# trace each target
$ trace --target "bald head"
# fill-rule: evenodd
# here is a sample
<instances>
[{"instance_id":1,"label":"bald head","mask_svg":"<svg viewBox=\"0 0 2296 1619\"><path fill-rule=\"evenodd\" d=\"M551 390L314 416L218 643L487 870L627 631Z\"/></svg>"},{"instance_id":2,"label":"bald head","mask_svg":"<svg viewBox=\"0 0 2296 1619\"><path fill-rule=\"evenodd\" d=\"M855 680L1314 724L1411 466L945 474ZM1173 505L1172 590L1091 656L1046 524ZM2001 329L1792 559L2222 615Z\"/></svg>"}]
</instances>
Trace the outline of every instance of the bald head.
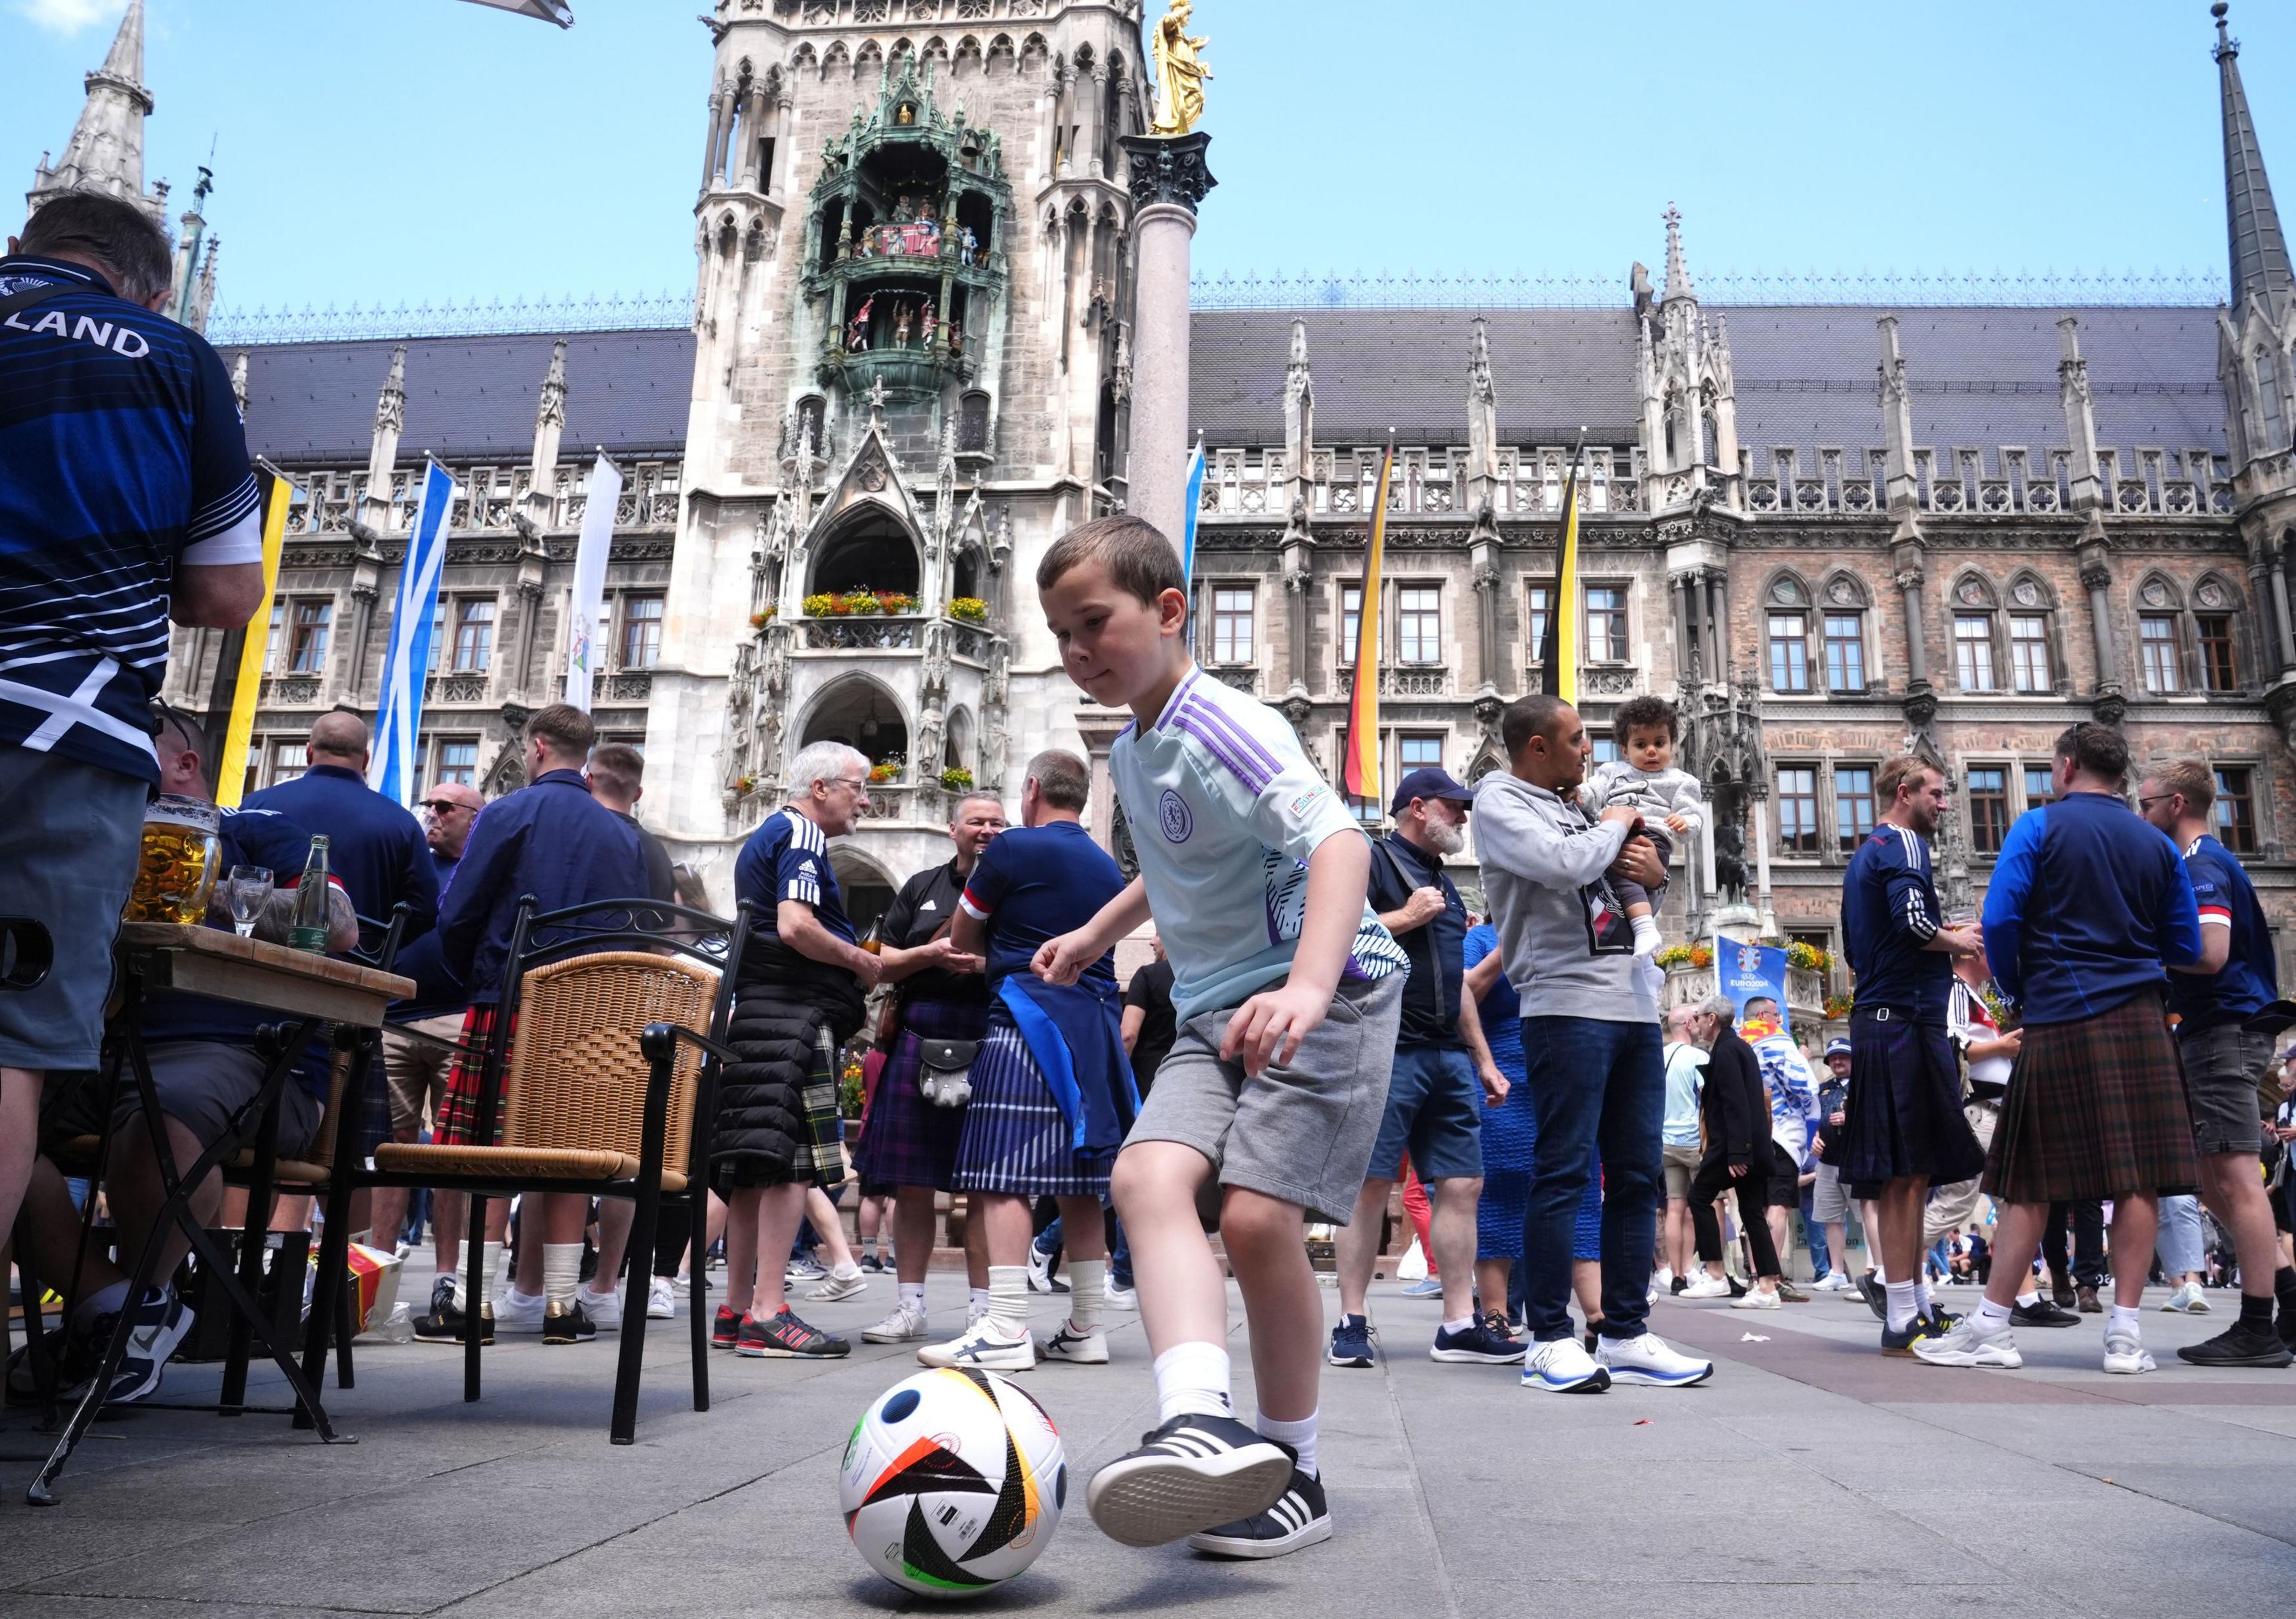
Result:
<instances>
[{"instance_id":1,"label":"bald head","mask_svg":"<svg viewBox=\"0 0 2296 1619\"><path fill-rule=\"evenodd\" d=\"M313 725L308 740L308 758L312 764L324 763L364 770L368 760L369 730L362 717L348 710L337 709L322 715Z\"/></svg>"}]
</instances>

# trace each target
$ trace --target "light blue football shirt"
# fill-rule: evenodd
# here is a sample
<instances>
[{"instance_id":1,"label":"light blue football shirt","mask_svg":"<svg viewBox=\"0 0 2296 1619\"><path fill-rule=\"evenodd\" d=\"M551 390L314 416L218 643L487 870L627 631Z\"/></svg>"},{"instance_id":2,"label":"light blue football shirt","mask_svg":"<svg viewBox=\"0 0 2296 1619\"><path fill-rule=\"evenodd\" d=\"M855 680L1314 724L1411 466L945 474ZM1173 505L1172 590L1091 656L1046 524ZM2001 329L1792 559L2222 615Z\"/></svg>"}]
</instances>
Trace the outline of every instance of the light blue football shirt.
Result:
<instances>
[{"instance_id":1,"label":"light blue football shirt","mask_svg":"<svg viewBox=\"0 0 2296 1619\"><path fill-rule=\"evenodd\" d=\"M1202 1012L1233 1007L1289 974L1304 915L1308 856L1330 835L1364 833L1301 750L1289 722L1273 710L1191 668L1152 727L1127 727L1111 745L1109 767L1128 827L1156 925L1173 967L1175 1015L1180 1023ZM1407 969L1406 957L1366 902L1343 977L1368 981Z\"/></svg>"}]
</instances>

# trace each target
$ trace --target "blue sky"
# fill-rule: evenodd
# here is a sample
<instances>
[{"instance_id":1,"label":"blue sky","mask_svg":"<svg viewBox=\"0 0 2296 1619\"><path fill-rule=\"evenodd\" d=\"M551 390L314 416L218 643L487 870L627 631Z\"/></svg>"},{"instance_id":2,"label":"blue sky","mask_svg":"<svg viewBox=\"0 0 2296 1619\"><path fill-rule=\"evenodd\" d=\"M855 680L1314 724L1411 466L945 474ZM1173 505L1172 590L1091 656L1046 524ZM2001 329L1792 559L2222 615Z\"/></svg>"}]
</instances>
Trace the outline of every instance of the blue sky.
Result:
<instances>
[{"instance_id":1,"label":"blue sky","mask_svg":"<svg viewBox=\"0 0 2296 1619\"><path fill-rule=\"evenodd\" d=\"M2225 239L2212 29L2202 0L1737 5L1463 0L1198 0L1196 29L1210 35L1211 163L1221 185L1206 201L1194 250L1199 270L1587 275L1621 284L1629 261L1660 262L1660 210L1680 205L1693 271L2223 270ZM693 276L689 232L709 53L695 0L577 0L571 32L450 0L150 0L148 171L185 191L214 138L226 304L268 307L685 291ZM0 160L25 185L42 150L62 148L121 0L0 0ZM2296 205L2296 7L2239 0L2232 19L2268 161Z\"/></svg>"}]
</instances>

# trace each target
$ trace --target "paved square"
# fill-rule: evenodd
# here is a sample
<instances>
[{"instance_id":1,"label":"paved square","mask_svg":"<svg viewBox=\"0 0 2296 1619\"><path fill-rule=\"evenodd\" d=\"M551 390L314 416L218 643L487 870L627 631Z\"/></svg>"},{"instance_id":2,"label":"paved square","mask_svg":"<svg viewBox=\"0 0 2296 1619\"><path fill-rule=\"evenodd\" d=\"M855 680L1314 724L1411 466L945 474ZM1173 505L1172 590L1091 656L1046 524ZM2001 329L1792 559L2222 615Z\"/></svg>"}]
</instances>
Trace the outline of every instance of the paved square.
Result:
<instances>
[{"instance_id":1,"label":"paved square","mask_svg":"<svg viewBox=\"0 0 2296 1619\"><path fill-rule=\"evenodd\" d=\"M1438 1306L1379 1284L1373 1306L1387 1357L1377 1368L1326 1373L1322 1446L1338 1534L1294 1557L1254 1566L1118 1547L1073 1507L1037 1566L973 1608L1054 1615L1447 1615L1564 1610L1685 1618L1981 1611L1996 1615L2282 1616L2296 1595L2296 1372L2205 1372L2172 1361L2173 1347L2219 1331L2233 1304L2191 1320L2147 1309L2145 1337L2165 1369L2140 1379L2100 1371L2101 1317L2064 1331L2021 1333L2023 1372L1948 1371L1879 1357L1866 1309L1833 1296L1763 1314L1669 1302L1655 1311L1656 1330L1721 1362L1706 1387L1564 1398L1522 1391L1511 1369L1435 1365L1424 1358ZM488 1352L485 1401L461 1402L458 1351L422 1344L361 1346L356 1388L330 1402L357 1446L325 1448L278 1418L135 1410L105 1420L79 1451L55 1509L27 1507L21 1492L45 1448L28 1412L0 1426L0 1619L228 1619L300 1612L584 1616L849 1615L932 1608L870 1574L846 1542L836 1510L836 1472L847 1433L871 1397L915 1368L908 1347L857 1345L850 1360L817 1364L711 1358L713 1410L690 1410L683 1320L653 1324L637 1445L606 1443L613 1339L563 1349L513 1338ZM1078 1475L1133 1444L1154 1415L1145 1345L1135 1316L1117 1315L1111 1368L1043 1367L1025 1379L1059 1423ZM873 1278L867 1294L806 1313L851 1336L890 1307L891 1283ZM937 1327L962 1322L960 1283L937 1274L931 1287ZM212 1390L215 1369L175 1368L164 1393L181 1400ZM1250 1406L1248 1346L1237 1327L1238 1397ZM402 1297L427 1297L428 1273L409 1271ZM255 1398L277 1401L280 1379L257 1373Z\"/></svg>"}]
</instances>

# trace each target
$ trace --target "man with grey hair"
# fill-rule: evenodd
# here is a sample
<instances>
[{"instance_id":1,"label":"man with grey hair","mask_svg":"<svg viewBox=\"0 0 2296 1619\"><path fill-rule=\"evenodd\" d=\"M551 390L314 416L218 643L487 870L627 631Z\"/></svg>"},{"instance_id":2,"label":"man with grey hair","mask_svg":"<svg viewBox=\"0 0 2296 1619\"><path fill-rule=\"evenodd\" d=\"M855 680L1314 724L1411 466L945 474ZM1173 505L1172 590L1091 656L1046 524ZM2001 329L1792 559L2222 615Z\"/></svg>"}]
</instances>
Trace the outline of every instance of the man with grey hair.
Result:
<instances>
[{"instance_id":1,"label":"man with grey hair","mask_svg":"<svg viewBox=\"0 0 2296 1619\"><path fill-rule=\"evenodd\" d=\"M1742 1228L1751 1248L1757 1287L1732 1302L1732 1308L1775 1309L1783 1302L1776 1286L1783 1273L1767 1218L1773 1149L1771 1108L1759 1059L1734 1027L1737 1007L1729 997L1718 994L1699 1004L1690 1023L1691 1036L1709 1052L1702 1108L1706 1130L1707 1149L1689 1188L1688 1199L1696 1232L1698 1257L1706 1263L1710 1282L1721 1280L1723 1245L1714 1200L1725 1190L1735 1188ZM1709 1291L1693 1286L1690 1294L1710 1297Z\"/></svg>"},{"instance_id":2,"label":"man with grey hair","mask_svg":"<svg viewBox=\"0 0 2296 1619\"><path fill-rule=\"evenodd\" d=\"M95 1068L115 926L133 887L144 801L161 777L150 710L166 675L168 622L228 629L245 624L263 601L257 489L226 370L204 340L156 313L170 292L167 238L138 208L109 196L71 192L46 202L0 258L0 394L9 401L0 432L0 889L12 912L71 921L53 930L51 971L34 989L0 997L0 1233L11 1229L30 1169L43 1074Z\"/></svg>"},{"instance_id":3,"label":"man with grey hair","mask_svg":"<svg viewBox=\"0 0 2296 1619\"><path fill-rule=\"evenodd\" d=\"M787 1306L783 1264L804 1213L808 1188L838 1186L848 1174L836 1104L840 1051L864 1022L865 995L882 975L878 957L859 948L829 854L828 839L850 834L868 804L869 760L847 744L824 741L805 745L790 762L788 801L753 833L735 862L735 897L756 907L755 932L745 944L728 1042L741 1056L723 1069L710 1151L710 1183L728 1204L726 1302L713 1324L712 1343L745 1355L769 1358L830 1358L849 1354L850 1344L801 1321Z\"/></svg>"}]
</instances>

